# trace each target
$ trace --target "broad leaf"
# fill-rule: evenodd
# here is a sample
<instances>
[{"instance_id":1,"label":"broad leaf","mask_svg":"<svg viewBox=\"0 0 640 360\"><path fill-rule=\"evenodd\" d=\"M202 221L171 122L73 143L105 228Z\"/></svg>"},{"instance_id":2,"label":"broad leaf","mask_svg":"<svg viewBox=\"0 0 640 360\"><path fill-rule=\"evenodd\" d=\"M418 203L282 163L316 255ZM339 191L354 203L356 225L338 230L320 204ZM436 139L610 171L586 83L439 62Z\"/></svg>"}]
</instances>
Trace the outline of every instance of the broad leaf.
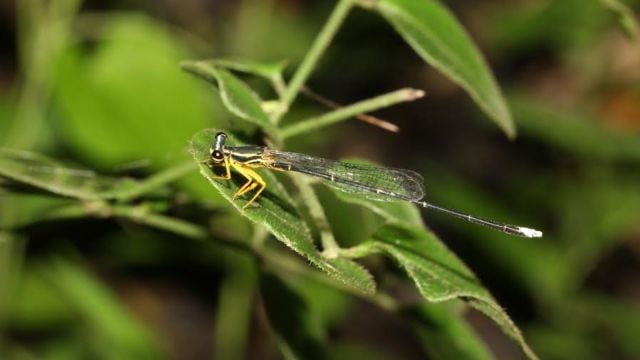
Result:
<instances>
[{"instance_id":1,"label":"broad leaf","mask_svg":"<svg viewBox=\"0 0 640 360\"><path fill-rule=\"evenodd\" d=\"M504 332L518 343L529 358L537 358L526 343L519 330L476 277L464 264L431 233L419 228L397 225L385 225L375 233L369 243L371 247L377 248L395 259L413 281L424 298L431 302L441 302L447 300L459 298L465 300L488 316L500 326Z\"/></svg>"},{"instance_id":2,"label":"broad leaf","mask_svg":"<svg viewBox=\"0 0 640 360\"><path fill-rule=\"evenodd\" d=\"M300 215L292 200L276 177L271 172L259 172L267 184L267 188L257 200L249 207L242 209L249 199L246 195L233 200L233 196L245 180L236 181L237 176L231 180L215 179L215 175L207 164L209 154L208 150L217 132L213 129L205 129L193 136L190 147L195 160L199 165L201 174L244 216L252 221L263 225L280 241L318 267L343 282L365 293L374 293L375 285L370 274L359 265L349 260L343 259L326 259L318 252L313 243L311 232L308 225ZM231 136L230 136L230 143L241 144Z\"/></svg>"},{"instance_id":3,"label":"broad leaf","mask_svg":"<svg viewBox=\"0 0 640 360\"><path fill-rule=\"evenodd\" d=\"M274 132L274 128L267 115L262 108L262 101L258 95L248 85L228 71L223 68L216 66L214 62L210 61L182 61L181 66L184 70L217 86L223 103L230 112L238 117L262 128L272 135Z\"/></svg>"},{"instance_id":4,"label":"broad leaf","mask_svg":"<svg viewBox=\"0 0 640 360\"><path fill-rule=\"evenodd\" d=\"M414 50L427 62L446 75L465 89L485 113L512 139L515 135L515 128L511 115L504 99L488 66L479 51L463 28L448 10L436 0L381 0L374 3L373 8L385 18Z\"/></svg>"},{"instance_id":5,"label":"broad leaf","mask_svg":"<svg viewBox=\"0 0 640 360\"><path fill-rule=\"evenodd\" d=\"M108 17L97 36L101 39L87 52L87 47L75 46L67 49L57 67L57 76L54 85L55 107L59 115L53 117L66 142L76 154L85 160L106 168L141 159L150 160L153 166L157 168L174 162L175 156L184 154L185 146L184 140L210 123L212 106L207 100L207 92L175 68L177 63L188 54L180 42L165 25L144 16L114 15Z\"/></svg>"}]
</instances>

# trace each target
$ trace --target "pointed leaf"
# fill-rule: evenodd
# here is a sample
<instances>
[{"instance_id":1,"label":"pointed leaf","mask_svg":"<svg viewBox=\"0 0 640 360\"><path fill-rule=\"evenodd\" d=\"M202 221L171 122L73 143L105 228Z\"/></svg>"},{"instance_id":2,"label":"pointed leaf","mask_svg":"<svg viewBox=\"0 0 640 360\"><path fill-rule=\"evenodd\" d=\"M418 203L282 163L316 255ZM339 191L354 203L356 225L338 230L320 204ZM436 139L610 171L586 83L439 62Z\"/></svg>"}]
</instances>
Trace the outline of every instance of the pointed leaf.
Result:
<instances>
[{"instance_id":1,"label":"pointed leaf","mask_svg":"<svg viewBox=\"0 0 640 360\"><path fill-rule=\"evenodd\" d=\"M464 88L487 115L512 139L515 135L515 128L511 115L504 99L488 66L479 51L463 28L451 13L436 0L381 0L375 3L374 7L395 29L404 39L423 59Z\"/></svg>"},{"instance_id":2,"label":"pointed leaf","mask_svg":"<svg viewBox=\"0 0 640 360\"><path fill-rule=\"evenodd\" d=\"M263 225L280 241L318 267L341 281L365 293L374 293L375 285L370 274L363 268L350 260L342 259L326 259L315 248L309 226L300 215L292 200L282 185L271 172L259 172L267 184L267 188L255 202L247 208L243 209L249 198L245 196L233 199L234 195L245 180L237 181L232 175L232 180L214 179L215 174L206 164L209 154L209 148L218 130L212 129L205 129L193 136L190 147L193 155L200 168L201 174L244 216L252 221ZM230 135L230 143L241 144Z\"/></svg>"},{"instance_id":3,"label":"pointed leaf","mask_svg":"<svg viewBox=\"0 0 640 360\"><path fill-rule=\"evenodd\" d=\"M180 64L184 70L217 86L223 103L230 112L238 117L262 128L273 135L274 128L267 115L262 108L262 101L258 95L247 84L225 69L216 66L213 62L207 61L185 61Z\"/></svg>"},{"instance_id":4,"label":"pointed leaf","mask_svg":"<svg viewBox=\"0 0 640 360\"><path fill-rule=\"evenodd\" d=\"M141 159L149 159L154 167L160 167L172 163L176 155L184 152L184 139L211 122L213 109L207 101L207 92L176 69L176 63L188 55L180 40L165 24L142 15L111 15L105 18L104 26L96 27L94 35L100 38L88 52L78 39L75 45L68 48L57 65L56 79L53 83L54 103L58 116L53 117L54 126L64 138L65 144L86 161L108 168Z\"/></svg>"},{"instance_id":5,"label":"pointed leaf","mask_svg":"<svg viewBox=\"0 0 640 360\"><path fill-rule=\"evenodd\" d=\"M239 72L247 73L262 77L268 80L272 80L281 77L286 65L286 61L272 62L270 63L260 62L244 59L216 59L212 61L215 65Z\"/></svg>"},{"instance_id":6,"label":"pointed leaf","mask_svg":"<svg viewBox=\"0 0 640 360\"><path fill-rule=\"evenodd\" d=\"M509 317L466 265L460 260L443 244L431 233L419 228L396 225L385 225L374 234L370 244L394 258L414 282L424 298L431 302L438 302L458 298L465 300L488 316L502 328L505 333L517 342L528 357L532 359L536 357L525 341L519 330L513 323Z\"/></svg>"},{"instance_id":7,"label":"pointed leaf","mask_svg":"<svg viewBox=\"0 0 640 360\"><path fill-rule=\"evenodd\" d=\"M118 192L131 188L135 184L134 180L109 178L96 175L93 171L66 167L56 161L35 153L5 149L0 149L0 178L6 178L18 184L30 187L53 194L86 200L111 199L117 197Z\"/></svg>"}]
</instances>

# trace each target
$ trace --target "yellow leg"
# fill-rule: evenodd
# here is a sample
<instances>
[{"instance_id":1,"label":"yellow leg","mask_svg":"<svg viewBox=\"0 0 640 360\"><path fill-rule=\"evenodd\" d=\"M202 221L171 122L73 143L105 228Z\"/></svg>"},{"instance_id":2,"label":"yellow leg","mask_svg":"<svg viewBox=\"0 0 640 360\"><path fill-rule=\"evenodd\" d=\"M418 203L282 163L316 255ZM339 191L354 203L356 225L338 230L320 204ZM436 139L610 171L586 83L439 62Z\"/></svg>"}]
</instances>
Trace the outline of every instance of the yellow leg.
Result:
<instances>
[{"instance_id":1,"label":"yellow leg","mask_svg":"<svg viewBox=\"0 0 640 360\"><path fill-rule=\"evenodd\" d=\"M249 174L247 174L243 168L239 166L234 166L234 169L248 180L234 193L232 200L233 199L234 201L237 197L242 195L251 189L255 187L255 186L251 187L251 186L254 182L254 177L253 177Z\"/></svg>"},{"instance_id":2,"label":"yellow leg","mask_svg":"<svg viewBox=\"0 0 640 360\"><path fill-rule=\"evenodd\" d=\"M241 196L248 192L252 191L253 190L259 185L257 182L253 181L250 184L250 186L248 186L241 190L238 190L237 195L234 195L234 199L237 196Z\"/></svg>"},{"instance_id":3,"label":"yellow leg","mask_svg":"<svg viewBox=\"0 0 640 360\"><path fill-rule=\"evenodd\" d=\"M228 160L229 159L225 157L223 165L221 165L225 167L225 175L219 176L214 174L214 175L210 177L213 179L219 179L230 180L231 178L231 169L230 171L231 166Z\"/></svg>"},{"instance_id":4,"label":"yellow leg","mask_svg":"<svg viewBox=\"0 0 640 360\"><path fill-rule=\"evenodd\" d=\"M260 179L255 179L256 183L258 183L261 187L256 192L252 199L243 207L243 209L245 208L255 201L264 190L266 188L266 184L261 177Z\"/></svg>"},{"instance_id":5,"label":"yellow leg","mask_svg":"<svg viewBox=\"0 0 640 360\"><path fill-rule=\"evenodd\" d=\"M243 207L244 209L251 205L258 197L266 187L266 184L262 178L258 173L251 169L247 167L243 167L238 165L232 165L235 170L250 180L250 181L237 192L236 193L238 196L252 190L258 186L260 187L255 194Z\"/></svg>"}]
</instances>

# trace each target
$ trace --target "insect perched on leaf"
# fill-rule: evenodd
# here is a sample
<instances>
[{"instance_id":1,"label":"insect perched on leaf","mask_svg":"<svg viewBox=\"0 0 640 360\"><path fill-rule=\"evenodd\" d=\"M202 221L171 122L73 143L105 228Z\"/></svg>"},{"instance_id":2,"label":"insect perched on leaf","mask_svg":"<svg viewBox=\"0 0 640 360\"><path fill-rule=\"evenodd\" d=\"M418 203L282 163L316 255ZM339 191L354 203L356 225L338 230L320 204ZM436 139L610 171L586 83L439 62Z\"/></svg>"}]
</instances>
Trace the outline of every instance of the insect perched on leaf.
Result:
<instances>
[{"instance_id":1,"label":"insect perched on leaf","mask_svg":"<svg viewBox=\"0 0 640 360\"><path fill-rule=\"evenodd\" d=\"M382 201L407 201L425 208L439 211L464 220L509 234L531 238L542 236L542 232L534 229L501 223L483 219L422 201L424 194L423 179L421 175L411 170L385 167L325 159L298 153L281 151L262 146L251 145L239 146L226 146L227 135L222 131L216 134L209 152L208 166L213 167L224 167L224 174L213 178L230 180L232 169L243 176L247 180L234 194L233 199L249 193L253 194L249 201L244 205L243 209L251 205L265 189L267 184L253 168L265 168L280 171L291 171L315 177L324 180L328 185L345 192L360 195L373 200Z\"/></svg>"}]
</instances>

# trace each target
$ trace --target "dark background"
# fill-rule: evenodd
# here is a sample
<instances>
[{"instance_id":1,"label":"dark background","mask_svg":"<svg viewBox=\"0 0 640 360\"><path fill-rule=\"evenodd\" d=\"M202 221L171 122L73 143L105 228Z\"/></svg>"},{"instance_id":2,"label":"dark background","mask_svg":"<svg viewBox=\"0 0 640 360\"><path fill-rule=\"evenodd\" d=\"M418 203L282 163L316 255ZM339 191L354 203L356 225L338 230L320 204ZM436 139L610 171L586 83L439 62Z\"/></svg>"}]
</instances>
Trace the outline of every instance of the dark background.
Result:
<instances>
[{"instance_id":1,"label":"dark background","mask_svg":"<svg viewBox=\"0 0 640 360\"><path fill-rule=\"evenodd\" d=\"M446 1L486 57L511 108L520 135L511 142L487 118L464 91L423 62L382 19L363 9L354 9L308 83L310 89L344 105L407 86L426 90L426 98L375 113L402 128L396 135L353 119L292 141L286 148L328 158L359 157L390 166L414 169L424 175L428 201L544 230L545 238L533 240L511 238L432 213L424 213L426 224L476 272L522 329L535 351L544 359L640 358L636 337L640 330L640 52L639 39L626 37L614 14L595 0L507 1ZM186 143L193 133L205 127L228 128L231 119L214 91L178 69L178 60L214 57L240 57L263 61L288 60L287 76L296 68L335 3L323 1L83 1L75 14L73 1L0 2L0 143L3 147L31 150L109 175L143 177L186 157ZM49 222L37 220L58 201L0 190L3 229L17 229L19 242L1 241L0 260L3 326L1 348L11 358L119 357L224 358L234 349L244 348L248 358L279 358L255 290L251 261L231 251L192 242L122 221L94 219ZM329 351L334 357L373 356L402 359L426 357L419 340L404 322L362 301L315 283L302 287L327 334ZM196 175L177 184L168 211L193 220L205 209L228 206ZM466 317L499 358L517 358L518 350L485 318L472 311ZM328 216L341 244L357 243L368 235L348 222L336 200L326 193ZM213 221L232 237L248 239L251 230L231 212L220 211ZM285 120L291 122L326 109L306 97L300 97ZM388 265L374 260L365 262L378 277ZM246 78L266 98L273 96L261 82ZM412 293L400 286L399 294ZM638 1L627 2L637 10Z\"/></svg>"}]
</instances>

